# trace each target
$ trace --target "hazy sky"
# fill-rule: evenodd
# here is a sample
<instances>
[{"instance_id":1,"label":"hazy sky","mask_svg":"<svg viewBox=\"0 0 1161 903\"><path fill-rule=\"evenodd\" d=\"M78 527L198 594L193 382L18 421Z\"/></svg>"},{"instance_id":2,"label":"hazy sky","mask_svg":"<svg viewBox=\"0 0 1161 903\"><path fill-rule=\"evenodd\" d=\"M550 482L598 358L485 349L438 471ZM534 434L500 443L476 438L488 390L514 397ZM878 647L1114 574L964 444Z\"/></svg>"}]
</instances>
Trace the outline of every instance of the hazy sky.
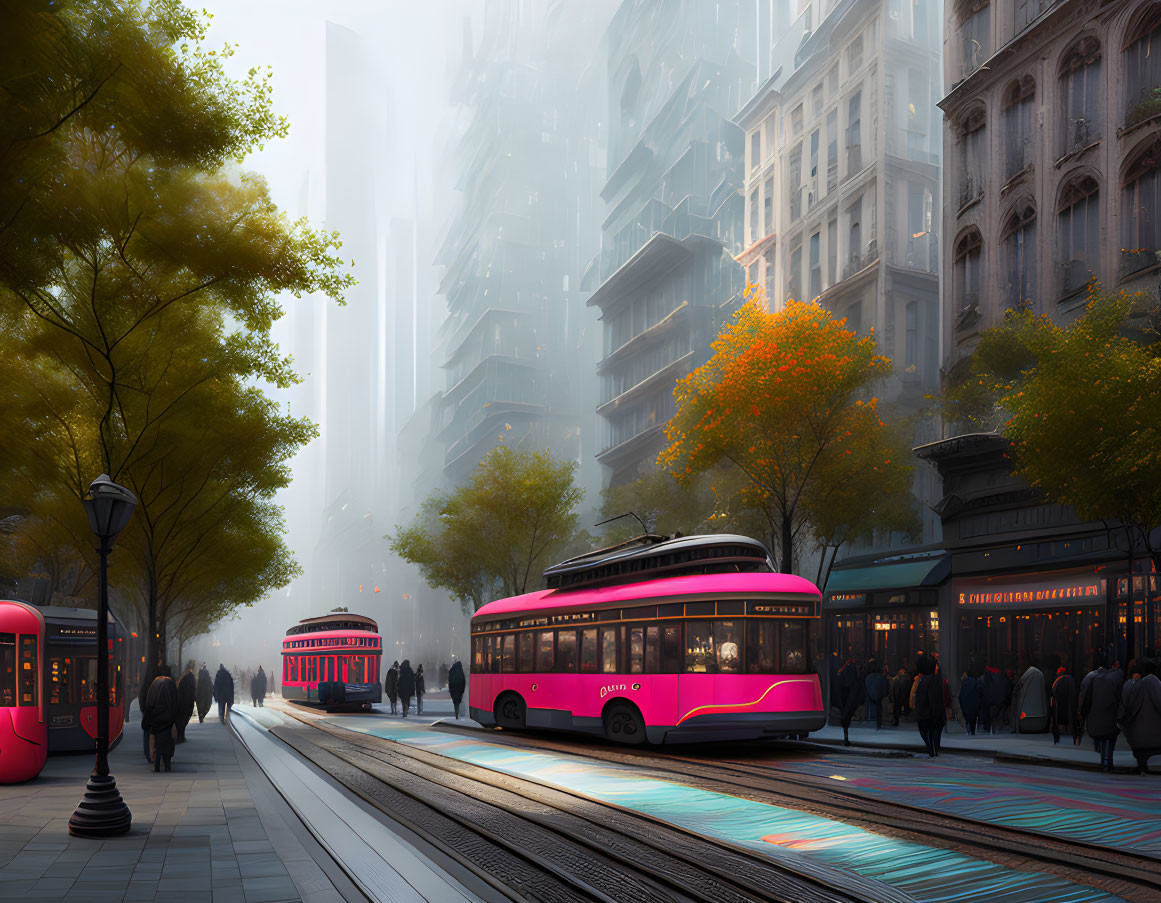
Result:
<instances>
[{"instance_id":1,"label":"hazy sky","mask_svg":"<svg viewBox=\"0 0 1161 903\"><path fill-rule=\"evenodd\" d=\"M364 110L369 144L388 149L375 174L377 218L382 228L395 216L411 218L418 200L421 223L419 266L429 266L437 235L453 197L454 176L437 168L454 129L456 111L449 102L448 81L461 53L465 16L471 16L478 40L484 0L441 0L424 4L398 0L207 0L193 5L213 14L208 40L209 46L238 45L229 64L235 77L242 77L253 66L273 66L274 110L290 120L289 138L269 143L245 161L244 168L266 176L274 199L291 217L308 216L316 227L341 225L324 222L326 90L326 33L328 22L343 26L358 34L373 72L353 107ZM288 620L284 610L285 590L222 625L185 653L214 663L225 658L228 664L273 664ZM303 483L318 479L309 449L294 461L296 483L282 498L288 507L289 542L300 562L306 564L318 531L317 515L292 502ZM275 338L290 351L290 318L275 327ZM329 303L322 300L285 298L285 303L307 307ZM221 642L221 650L209 646L215 638ZM285 400L285 393L270 393Z\"/></svg>"}]
</instances>

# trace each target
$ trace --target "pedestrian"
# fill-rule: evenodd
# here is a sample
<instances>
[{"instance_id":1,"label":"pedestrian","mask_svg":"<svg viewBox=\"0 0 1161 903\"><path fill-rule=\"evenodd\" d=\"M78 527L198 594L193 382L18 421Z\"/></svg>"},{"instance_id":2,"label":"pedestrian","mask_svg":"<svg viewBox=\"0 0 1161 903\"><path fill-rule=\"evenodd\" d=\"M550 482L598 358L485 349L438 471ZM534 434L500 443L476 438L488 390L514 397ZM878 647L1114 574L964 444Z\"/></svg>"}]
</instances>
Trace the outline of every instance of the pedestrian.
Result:
<instances>
[{"instance_id":1,"label":"pedestrian","mask_svg":"<svg viewBox=\"0 0 1161 903\"><path fill-rule=\"evenodd\" d=\"M219 717L220 722L225 723L228 710L234 704L234 678L226 668L221 663L214 680L214 695L218 705Z\"/></svg>"},{"instance_id":2,"label":"pedestrian","mask_svg":"<svg viewBox=\"0 0 1161 903\"><path fill-rule=\"evenodd\" d=\"M840 722L842 726L845 746L850 746L849 735L849 727L855 712L864 700L864 683L853 658L849 658L840 669L837 676L837 682L839 693Z\"/></svg>"},{"instance_id":3,"label":"pedestrian","mask_svg":"<svg viewBox=\"0 0 1161 903\"><path fill-rule=\"evenodd\" d=\"M938 753L939 735L946 720L942 677L935 673L935 663L931 656L921 656L917 662L919 673L916 682L915 704L914 709L919 732L929 756L934 758Z\"/></svg>"},{"instance_id":4,"label":"pedestrian","mask_svg":"<svg viewBox=\"0 0 1161 903\"><path fill-rule=\"evenodd\" d=\"M257 698L259 707L264 707L264 700L267 694L267 688L268 676L260 664L256 677L258 693Z\"/></svg>"},{"instance_id":5,"label":"pedestrian","mask_svg":"<svg viewBox=\"0 0 1161 903\"><path fill-rule=\"evenodd\" d=\"M982 684L972 667L962 675L958 697L961 711L964 719L966 733L973 736L976 731L976 724L980 713L982 702Z\"/></svg>"},{"instance_id":6,"label":"pedestrian","mask_svg":"<svg viewBox=\"0 0 1161 903\"><path fill-rule=\"evenodd\" d=\"M1006 694L1005 679L997 667L987 666L984 672L982 684L982 698L981 715L985 733L994 733L999 727L999 720L1003 707Z\"/></svg>"},{"instance_id":7,"label":"pedestrian","mask_svg":"<svg viewBox=\"0 0 1161 903\"><path fill-rule=\"evenodd\" d=\"M250 692L253 707L261 707L266 694L266 674L260 665L258 671L254 673L250 680Z\"/></svg>"},{"instance_id":8,"label":"pedestrian","mask_svg":"<svg viewBox=\"0 0 1161 903\"><path fill-rule=\"evenodd\" d=\"M389 700L391 704L391 715L397 715L398 691L398 673L399 665L396 660L391 666L387 673L384 683L384 688Z\"/></svg>"},{"instance_id":9,"label":"pedestrian","mask_svg":"<svg viewBox=\"0 0 1161 903\"><path fill-rule=\"evenodd\" d=\"M409 660L404 660L400 666L398 678L398 690L401 707L401 713L403 717L407 716L409 710L410 702L415 690L415 678Z\"/></svg>"},{"instance_id":10,"label":"pedestrian","mask_svg":"<svg viewBox=\"0 0 1161 903\"><path fill-rule=\"evenodd\" d=\"M1148 773L1148 761L1151 756L1161 755L1161 682L1156 673L1156 666L1151 660L1140 663L1140 677L1125 683L1122 696L1123 708L1121 721L1125 736L1136 760L1138 773Z\"/></svg>"},{"instance_id":11,"label":"pedestrian","mask_svg":"<svg viewBox=\"0 0 1161 903\"><path fill-rule=\"evenodd\" d=\"M196 701L199 723L203 723L205 716L210 709L213 701L213 682L204 661L197 675Z\"/></svg>"},{"instance_id":12,"label":"pedestrian","mask_svg":"<svg viewBox=\"0 0 1161 903\"><path fill-rule=\"evenodd\" d=\"M425 691L425 681L422 663L416 669L414 680L415 682L415 695L418 716L423 714L423 698Z\"/></svg>"},{"instance_id":13,"label":"pedestrian","mask_svg":"<svg viewBox=\"0 0 1161 903\"><path fill-rule=\"evenodd\" d=\"M456 719L460 719L460 707L464 691L466 687L466 680L461 662L458 660L454 662L449 671L448 678L448 686L454 709Z\"/></svg>"},{"instance_id":14,"label":"pedestrian","mask_svg":"<svg viewBox=\"0 0 1161 903\"><path fill-rule=\"evenodd\" d=\"M893 718L892 722L893 726L899 726L901 718L909 714L909 695L912 681L912 677L905 661L893 678L892 686Z\"/></svg>"},{"instance_id":15,"label":"pedestrian","mask_svg":"<svg viewBox=\"0 0 1161 903\"><path fill-rule=\"evenodd\" d=\"M867 720L875 720L875 730L880 730L882 726L883 712L883 701L890 691L890 685L884 670L880 668L876 659L872 657L868 663L864 686L867 703Z\"/></svg>"},{"instance_id":16,"label":"pedestrian","mask_svg":"<svg viewBox=\"0 0 1161 903\"><path fill-rule=\"evenodd\" d=\"M148 691L143 716L151 736L151 750L155 773L161 771L162 763L166 772L171 771L171 763L175 748L179 704L179 695L177 686L171 676L169 667L163 664L158 667L158 675L151 684Z\"/></svg>"},{"instance_id":17,"label":"pedestrian","mask_svg":"<svg viewBox=\"0 0 1161 903\"><path fill-rule=\"evenodd\" d=\"M449 669L446 663L441 663L438 673L438 689L444 689L448 687L448 683Z\"/></svg>"},{"instance_id":18,"label":"pedestrian","mask_svg":"<svg viewBox=\"0 0 1161 903\"><path fill-rule=\"evenodd\" d=\"M1036 666L1029 666L1020 677L1014 692L1013 725L1013 732L1028 733L1041 733L1047 728L1049 714L1043 673Z\"/></svg>"},{"instance_id":19,"label":"pedestrian","mask_svg":"<svg viewBox=\"0 0 1161 903\"><path fill-rule=\"evenodd\" d=\"M147 721L145 717L147 695L150 687L158 672L156 662L151 662L146 668L138 692L139 710L142 717L143 745L144 756L149 764L153 761L150 748L151 744Z\"/></svg>"},{"instance_id":20,"label":"pedestrian","mask_svg":"<svg viewBox=\"0 0 1161 903\"><path fill-rule=\"evenodd\" d=\"M1064 666L1057 668L1057 673L1050 690L1049 719L1054 745L1059 743L1062 729L1066 730L1073 738L1075 746L1080 744L1081 732L1077 715L1077 694L1075 680Z\"/></svg>"},{"instance_id":21,"label":"pedestrian","mask_svg":"<svg viewBox=\"0 0 1161 903\"><path fill-rule=\"evenodd\" d=\"M1085 730L1093 740L1101 758L1101 767L1107 771L1113 771L1113 755L1118 732L1118 719L1122 702L1123 674L1119 669L1108 667L1107 659L1099 653L1094 660L1094 669L1082 680L1078 696L1078 710L1085 723Z\"/></svg>"},{"instance_id":22,"label":"pedestrian","mask_svg":"<svg viewBox=\"0 0 1161 903\"><path fill-rule=\"evenodd\" d=\"M191 668L187 668L177 685L178 693L178 717L176 722L177 730L176 743L182 743L186 741L185 732L187 726L193 715L196 699L196 679Z\"/></svg>"}]
</instances>

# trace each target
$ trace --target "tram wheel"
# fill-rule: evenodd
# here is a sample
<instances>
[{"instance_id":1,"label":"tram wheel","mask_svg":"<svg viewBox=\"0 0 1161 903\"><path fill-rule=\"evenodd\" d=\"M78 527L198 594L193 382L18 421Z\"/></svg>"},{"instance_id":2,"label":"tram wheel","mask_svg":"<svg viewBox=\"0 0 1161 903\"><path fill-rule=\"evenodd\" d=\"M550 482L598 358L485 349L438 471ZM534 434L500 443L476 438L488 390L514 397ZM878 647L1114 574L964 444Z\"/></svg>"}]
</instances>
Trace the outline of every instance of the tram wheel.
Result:
<instances>
[{"instance_id":1,"label":"tram wheel","mask_svg":"<svg viewBox=\"0 0 1161 903\"><path fill-rule=\"evenodd\" d=\"M646 734L644 722L638 710L633 706L627 703L614 703L609 708L604 717L604 730L606 738L617 743L629 745L640 745L646 741Z\"/></svg>"},{"instance_id":2,"label":"tram wheel","mask_svg":"<svg viewBox=\"0 0 1161 903\"><path fill-rule=\"evenodd\" d=\"M508 693L501 696L496 702L494 712L497 725L502 728L518 729L526 727L526 704L520 696L514 693Z\"/></svg>"}]
</instances>

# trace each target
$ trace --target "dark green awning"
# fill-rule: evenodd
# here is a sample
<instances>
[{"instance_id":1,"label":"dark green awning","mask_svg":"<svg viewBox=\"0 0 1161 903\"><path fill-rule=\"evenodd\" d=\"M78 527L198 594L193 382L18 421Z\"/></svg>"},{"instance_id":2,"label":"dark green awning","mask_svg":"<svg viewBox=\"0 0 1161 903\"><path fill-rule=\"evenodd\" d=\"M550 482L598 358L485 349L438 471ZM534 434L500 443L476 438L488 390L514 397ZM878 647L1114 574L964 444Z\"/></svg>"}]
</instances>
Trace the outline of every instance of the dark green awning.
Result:
<instances>
[{"instance_id":1,"label":"dark green awning","mask_svg":"<svg viewBox=\"0 0 1161 903\"><path fill-rule=\"evenodd\" d=\"M944 554L920 559L888 562L856 568L836 569L832 571L827 582L825 591L828 596L835 593L861 593L883 590L934 587L948 578L951 568L951 555Z\"/></svg>"}]
</instances>

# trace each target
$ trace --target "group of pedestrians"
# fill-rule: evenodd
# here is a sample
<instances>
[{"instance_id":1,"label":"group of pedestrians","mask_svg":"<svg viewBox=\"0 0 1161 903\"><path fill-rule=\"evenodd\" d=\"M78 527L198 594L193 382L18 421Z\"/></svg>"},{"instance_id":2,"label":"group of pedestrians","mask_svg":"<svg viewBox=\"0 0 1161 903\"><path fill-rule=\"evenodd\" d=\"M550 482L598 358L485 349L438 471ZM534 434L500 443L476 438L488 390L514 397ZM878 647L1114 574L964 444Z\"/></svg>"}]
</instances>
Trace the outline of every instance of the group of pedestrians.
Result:
<instances>
[{"instance_id":1,"label":"group of pedestrians","mask_svg":"<svg viewBox=\"0 0 1161 903\"><path fill-rule=\"evenodd\" d=\"M233 701L233 679L222 665L216 678L212 683L204 663L196 676L190 666L176 682L169 665L161 663L147 669L138 697L143 735L143 752L147 761L154 765L154 771L171 771L177 744L186 742L186 728L196 710L200 724L204 719L215 697L219 701L219 718L224 722L226 709Z\"/></svg>"},{"instance_id":2,"label":"group of pedestrians","mask_svg":"<svg viewBox=\"0 0 1161 903\"><path fill-rule=\"evenodd\" d=\"M417 715L423 715L423 700L426 690L424 673L422 663L413 671L409 660L405 659L401 664L397 661L393 662L384 680L384 689L391 706L391 714L406 717L410 711L411 701L414 697ZM447 686L451 695L457 719L459 718L459 709L466 683L461 662L457 661L449 668L445 665L441 665L438 672L440 687Z\"/></svg>"},{"instance_id":3,"label":"group of pedestrians","mask_svg":"<svg viewBox=\"0 0 1161 903\"><path fill-rule=\"evenodd\" d=\"M832 680L832 702L838 706L845 745L850 747L849 728L860 707L865 706L865 718L875 722L876 731L882 728L885 702L890 699L893 707L893 725L898 726L901 718L914 713L918 729L930 756L938 755L941 735L947 722L952 699L950 689L935 655L920 654L913 671L904 665L893 677L873 656L862 668L850 657L839 667Z\"/></svg>"}]
</instances>

